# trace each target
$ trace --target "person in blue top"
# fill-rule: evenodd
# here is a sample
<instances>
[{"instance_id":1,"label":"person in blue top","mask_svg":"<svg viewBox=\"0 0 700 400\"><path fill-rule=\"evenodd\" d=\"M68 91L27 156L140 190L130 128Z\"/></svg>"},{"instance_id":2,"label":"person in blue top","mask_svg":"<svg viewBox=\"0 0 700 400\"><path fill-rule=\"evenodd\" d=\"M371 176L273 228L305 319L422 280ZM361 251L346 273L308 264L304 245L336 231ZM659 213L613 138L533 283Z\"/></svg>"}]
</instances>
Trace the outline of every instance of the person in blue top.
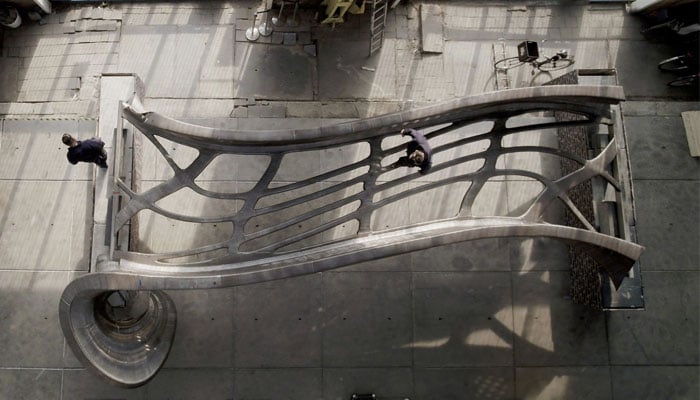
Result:
<instances>
[{"instance_id":1,"label":"person in blue top","mask_svg":"<svg viewBox=\"0 0 700 400\"><path fill-rule=\"evenodd\" d=\"M67 155L68 161L72 164L76 164L79 162L92 162L103 168L108 168L107 162L107 155L104 149L104 142L98 138L93 138L81 141L77 140L69 134L67 133L62 136L62 142L69 147Z\"/></svg>"},{"instance_id":2,"label":"person in blue top","mask_svg":"<svg viewBox=\"0 0 700 400\"><path fill-rule=\"evenodd\" d=\"M401 136L411 136L413 140L407 143L406 156L403 156L394 163L390 165L391 168L404 167L420 167L420 174L426 174L432 165L431 158L431 148L425 136L419 131L409 128L405 128L401 130Z\"/></svg>"}]
</instances>

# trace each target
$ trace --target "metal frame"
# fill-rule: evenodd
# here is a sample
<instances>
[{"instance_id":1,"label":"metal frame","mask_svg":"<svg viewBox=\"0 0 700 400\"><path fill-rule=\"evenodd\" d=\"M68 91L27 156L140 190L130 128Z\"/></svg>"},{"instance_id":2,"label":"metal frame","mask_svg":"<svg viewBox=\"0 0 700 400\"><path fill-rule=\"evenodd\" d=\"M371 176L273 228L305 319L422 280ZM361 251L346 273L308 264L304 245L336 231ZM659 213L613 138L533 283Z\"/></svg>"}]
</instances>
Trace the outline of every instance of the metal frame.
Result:
<instances>
[{"instance_id":1,"label":"metal frame","mask_svg":"<svg viewBox=\"0 0 700 400\"><path fill-rule=\"evenodd\" d=\"M618 191L627 186L615 176L613 166L620 150L615 137L589 160L550 147L532 146L505 147L503 137L564 126L582 126L597 130L612 123L611 106L625 99L620 86L548 86L501 91L449 101L418 109L313 129L265 131L229 131L188 124L143 110L136 104L123 104L123 117L153 143L175 173L171 179L138 194L115 173L115 185L122 200L113 202L113 235L145 209L185 222L233 224L232 233L227 239L187 251L157 254L147 254L115 249L109 272L91 273L74 280L63 292L60 310L62 328L70 346L83 362L113 381L126 386L139 386L154 376L166 358L175 330L175 309L163 290L222 288L308 274L370 260L457 242L495 237L550 237L585 246L618 287L644 248L626 239L599 232L595 221L587 221L568 196L567 190L595 178ZM448 172L422 186L399 189L422 177L417 171L388 181L380 179L392 170L388 165L404 151L403 144L383 149L382 142L405 126L430 131L426 136L432 141L453 130L481 121L490 121L493 127L486 133L463 137L435 147L432 155L482 141L489 142L485 150L435 164L429 174ZM458 182L469 182L457 214L451 218L385 230L372 229L372 217L380 208L430 189L443 187ZM515 215L474 218L471 206L490 178L516 175L541 182L544 188L526 210ZM367 142L370 152L364 159L303 180L281 186L271 185L285 156L296 152L337 148ZM217 193L198 186L196 179L216 157L225 154L269 156L267 169L252 189L242 193ZM149 311L129 323L153 327L151 343L160 343L156 349L144 347L136 336L109 334L115 325L100 323L100 303L110 291L133 291L149 294ZM190 216L166 210L155 204L184 187L209 198L244 202L237 213L218 217ZM525 152L536 152L567 158L581 164L579 169L557 179L550 179L534 171L499 168L498 157ZM245 230L254 218L276 213L284 215L285 210L331 194L337 194L360 183L363 191L352 193L307 212L272 223L256 231ZM358 169L364 173L269 207L256 206L265 197L304 188ZM509 126L508 120L529 112L567 111L581 115L581 120ZM585 229L553 224L543 217L552 204L560 201L576 215ZM355 233L346 238L303 247L307 239L349 221L358 221ZM198 150L198 156L188 165L180 168L157 138L163 138ZM352 203L358 205L354 210L313 225L314 218ZM474 160L483 160L483 166L472 173L454 173L456 167ZM285 229L301 223L310 225L305 232L287 234ZM204 260L200 257L215 250L224 250L224 255ZM194 256L189 263L182 258Z\"/></svg>"}]
</instances>

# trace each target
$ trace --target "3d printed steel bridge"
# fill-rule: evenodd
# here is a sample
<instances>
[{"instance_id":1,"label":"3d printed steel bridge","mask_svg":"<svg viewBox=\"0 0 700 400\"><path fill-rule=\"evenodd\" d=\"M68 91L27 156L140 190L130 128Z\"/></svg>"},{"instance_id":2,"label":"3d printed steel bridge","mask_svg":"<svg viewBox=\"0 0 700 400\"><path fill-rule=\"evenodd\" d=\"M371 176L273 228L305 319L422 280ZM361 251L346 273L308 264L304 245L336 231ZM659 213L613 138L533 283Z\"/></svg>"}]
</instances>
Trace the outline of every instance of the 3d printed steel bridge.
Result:
<instances>
[{"instance_id":1,"label":"3d printed steel bridge","mask_svg":"<svg viewBox=\"0 0 700 400\"><path fill-rule=\"evenodd\" d=\"M610 109L624 98L621 87L545 86L482 94L401 112L314 129L263 131L224 130L193 125L142 110L136 99L121 106L121 120L143 134L133 134L135 154L141 137L144 145L157 149L171 170L169 176L144 190L137 176L146 169L134 155L133 174L123 172L129 168L122 126L117 129L110 251L91 272L73 281L64 291L60 307L61 325L69 344L81 361L112 381L127 386L141 386L160 369L170 349L176 326L176 309L164 290L223 288L314 273L365 261L462 241L502 237L551 237L584 247L618 287L643 249L629 240L628 189L618 175L622 143L612 132L613 116ZM217 229L212 242L181 251L145 252L140 231L153 215L173 221L229 228L223 233ZM389 167L406 148L398 133L405 126L423 130L434 148L433 168L424 176L415 169ZM483 216L482 202L491 203L489 188L510 183L514 178L536 188L525 204L501 212L490 210ZM560 147L522 141L536 133L575 128L592 144L577 155ZM553 176L527 160L553 158L575 166L572 170ZM604 198L592 197L592 204L583 204L570 193L586 183L603 188ZM554 203L567 209L577 222L575 227L547 220L547 212ZM226 187L201 178L218 171L237 183ZM193 159L183 162L171 151L177 147L197 150ZM304 178L290 178L291 168L316 170ZM404 220L406 207L430 211ZM245 171L257 167L261 173L243 183ZM321 157L331 161L325 170L313 162ZM214 216L210 212L223 203L227 211ZM193 211L188 208L194 198L203 206ZM612 228L599 220L613 218ZM562 113L570 117L563 120L551 116ZM605 202L617 204L611 213Z\"/></svg>"}]
</instances>

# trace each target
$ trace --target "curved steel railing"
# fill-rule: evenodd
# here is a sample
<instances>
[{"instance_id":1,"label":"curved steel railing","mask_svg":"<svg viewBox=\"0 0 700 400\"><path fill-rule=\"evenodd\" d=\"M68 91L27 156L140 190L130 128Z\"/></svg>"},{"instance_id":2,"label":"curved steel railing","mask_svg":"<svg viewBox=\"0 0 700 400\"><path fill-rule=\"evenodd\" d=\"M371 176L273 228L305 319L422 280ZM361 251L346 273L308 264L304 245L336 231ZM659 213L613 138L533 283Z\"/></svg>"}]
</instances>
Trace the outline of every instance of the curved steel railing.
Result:
<instances>
[{"instance_id":1,"label":"curved steel railing","mask_svg":"<svg viewBox=\"0 0 700 400\"><path fill-rule=\"evenodd\" d=\"M368 260L456 242L497 237L550 237L587 246L617 287L641 253L642 247L625 239L597 231L597 222L588 220L568 193L572 188L596 178L619 192L623 187L613 169L620 147L614 137L590 159L540 144L519 145L507 142L522 135L565 127L583 127L591 131L610 123L610 106L624 99L621 87L549 86L488 93L387 115L311 129L253 131L217 129L180 122L140 108L136 102L122 106L123 118L136 128L156 147L173 174L146 190L138 190L115 173L115 190L120 199L113 211L112 242L116 244L128 223L139 225L143 210L188 223L226 224L232 228L209 243L175 251L147 252L118 247L103 262L101 272L87 274L70 283L62 296L60 315L63 331L75 353L99 373L125 386L141 385L155 374L166 358L175 330L175 308L163 290L219 288L285 278L327 270ZM434 189L449 188L464 183L456 203L448 205L453 214L388 229L375 223L379 215L392 215L388 207ZM500 215L476 216L474 203L492 179L510 177L536 182L542 189L528 204ZM249 181L249 189L232 192L215 191L202 186L199 180L218 157L235 155L265 160L259 179ZM283 164L290 155L341 149L362 144L367 151L337 167L292 181L283 178ZM390 165L404 149L404 144L391 142L403 126L424 130L433 147L434 164L428 175L393 169ZM505 165L504 158L525 154L537 154L565 159L581 165L576 171L555 178L540 171ZM186 209L170 210L162 202L182 190L205 199L236 203L235 211L216 216L200 215ZM578 218L581 227L566 226L545 219L546 211L558 201ZM192 161L178 164L161 139L197 150ZM576 121L557 122L549 118L523 119L523 115L564 111L580 116ZM479 125L477 132L464 133L464 129ZM343 227L343 236L329 234ZM446 200L433 198L434 203Z\"/></svg>"}]
</instances>

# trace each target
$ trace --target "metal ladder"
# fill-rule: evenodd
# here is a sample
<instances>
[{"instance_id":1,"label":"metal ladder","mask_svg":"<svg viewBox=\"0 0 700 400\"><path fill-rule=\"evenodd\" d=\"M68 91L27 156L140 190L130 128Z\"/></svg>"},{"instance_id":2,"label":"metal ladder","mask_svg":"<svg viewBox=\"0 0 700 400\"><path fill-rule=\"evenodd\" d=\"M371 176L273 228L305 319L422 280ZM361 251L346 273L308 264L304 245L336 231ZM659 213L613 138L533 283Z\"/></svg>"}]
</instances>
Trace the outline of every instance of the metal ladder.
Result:
<instances>
[{"instance_id":1,"label":"metal ladder","mask_svg":"<svg viewBox=\"0 0 700 400\"><path fill-rule=\"evenodd\" d=\"M371 56L381 48L383 44L384 32L388 7L387 0L372 0L372 6L370 32L371 37L370 42L369 56Z\"/></svg>"}]
</instances>

